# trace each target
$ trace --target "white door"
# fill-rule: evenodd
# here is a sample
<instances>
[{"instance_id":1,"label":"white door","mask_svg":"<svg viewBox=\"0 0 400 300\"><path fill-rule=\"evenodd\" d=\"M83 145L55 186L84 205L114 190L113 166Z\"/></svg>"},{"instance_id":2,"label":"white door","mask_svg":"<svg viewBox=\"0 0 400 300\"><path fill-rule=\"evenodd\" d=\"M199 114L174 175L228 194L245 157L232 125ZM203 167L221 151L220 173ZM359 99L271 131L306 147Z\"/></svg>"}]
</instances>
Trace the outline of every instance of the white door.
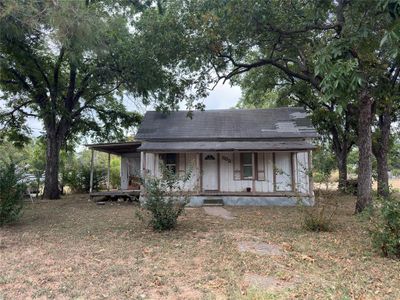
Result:
<instances>
[{"instance_id":1,"label":"white door","mask_svg":"<svg viewBox=\"0 0 400 300\"><path fill-rule=\"evenodd\" d=\"M276 152L275 155L275 176L276 191L293 191L292 172L292 157L291 153L285 152Z\"/></svg>"},{"instance_id":2,"label":"white door","mask_svg":"<svg viewBox=\"0 0 400 300\"><path fill-rule=\"evenodd\" d=\"M202 176L203 190L206 191L217 191L218 189L218 168L217 153L210 152L212 153L203 153L202 158L202 164L203 172Z\"/></svg>"}]
</instances>

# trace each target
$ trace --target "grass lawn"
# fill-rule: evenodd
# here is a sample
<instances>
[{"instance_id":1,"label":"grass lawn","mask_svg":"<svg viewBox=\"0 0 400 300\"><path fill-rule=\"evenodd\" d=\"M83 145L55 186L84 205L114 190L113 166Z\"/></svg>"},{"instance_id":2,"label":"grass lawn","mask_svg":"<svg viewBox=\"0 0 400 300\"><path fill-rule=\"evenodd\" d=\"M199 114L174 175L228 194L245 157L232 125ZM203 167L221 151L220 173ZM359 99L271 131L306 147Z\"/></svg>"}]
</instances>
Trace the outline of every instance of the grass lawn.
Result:
<instances>
[{"instance_id":1,"label":"grass lawn","mask_svg":"<svg viewBox=\"0 0 400 300\"><path fill-rule=\"evenodd\" d=\"M0 299L51 298L63 299L67 298L160 299L272 299L278 298L325 299L400 299L400 262L380 257L373 249L366 228L366 221L353 215L355 197L339 196L340 206L337 212L336 230L326 233L313 233L305 231L301 226L301 209L294 207L224 207L237 217L231 220L205 215L203 208L188 208L180 220L176 231L161 233L154 232L134 214L138 207L127 203L108 203L102 207L88 201L88 195L71 195L60 200L27 204L23 217L17 224L0 228ZM261 242L279 246L283 255L263 255L239 251L238 245L244 242ZM274 280L279 283L271 288L254 287L245 279L253 276Z\"/></svg>"}]
</instances>

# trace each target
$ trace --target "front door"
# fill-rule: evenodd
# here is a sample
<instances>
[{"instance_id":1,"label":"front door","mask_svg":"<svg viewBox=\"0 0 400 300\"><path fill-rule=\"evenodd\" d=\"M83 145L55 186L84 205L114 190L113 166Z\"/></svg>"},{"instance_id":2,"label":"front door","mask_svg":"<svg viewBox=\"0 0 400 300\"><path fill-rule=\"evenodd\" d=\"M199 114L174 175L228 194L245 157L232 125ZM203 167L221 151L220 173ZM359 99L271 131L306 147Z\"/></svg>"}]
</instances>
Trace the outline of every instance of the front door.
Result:
<instances>
[{"instance_id":1,"label":"front door","mask_svg":"<svg viewBox=\"0 0 400 300\"><path fill-rule=\"evenodd\" d=\"M203 170L202 179L203 187L203 191L217 191L218 189L218 160L217 153L213 152L209 152L211 153L203 153L202 158L202 166Z\"/></svg>"}]
</instances>

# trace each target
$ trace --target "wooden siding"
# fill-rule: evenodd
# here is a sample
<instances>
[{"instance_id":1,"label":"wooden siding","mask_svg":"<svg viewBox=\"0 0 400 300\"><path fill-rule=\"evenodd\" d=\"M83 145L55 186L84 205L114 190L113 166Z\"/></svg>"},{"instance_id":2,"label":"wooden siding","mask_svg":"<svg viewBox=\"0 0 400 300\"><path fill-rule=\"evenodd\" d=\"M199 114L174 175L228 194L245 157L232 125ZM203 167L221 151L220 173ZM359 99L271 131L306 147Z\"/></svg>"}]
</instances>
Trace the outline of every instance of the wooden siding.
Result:
<instances>
[{"instance_id":1,"label":"wooden siding","mask_svg":"<svg viewBox=\"0 0 400 300\"><path fill-rule=\"evenodd\" d=\"M250 194L257 193L277 193L296 191L302 194L310 194L310 180L308 175L309 161L308 162L309 152L258 152L254 157L254 161L255 165L254 170L258 179L240 180L240 152L221 152L218 154L219 174L219 192L223 193L230 192L244 193L248 187L252 189ZM185 189L198 193L202 193L202 153L180 153L179 156L177 169L181 175L186 171L191 170L191 179L185 184ZM149 175L159 176L159 153L145 153L143 163ZM281 168L284 174L275 174L274 168Z\"/></svg>"},{"instance_id":2,"label":"wooden siding","mask_svg":"<svg viewBox=\"0 0 400 300\"><path fill-rule=\"evenodd\" d=\"M126 190L124 189L128 189L129 179L130 176L136 176L140 174L140 168L141 170L140 161L140 153L133 153L131 154L125 154L121 155L120 166L120 167L121 189Z\"/></svg>"}]
</instances>

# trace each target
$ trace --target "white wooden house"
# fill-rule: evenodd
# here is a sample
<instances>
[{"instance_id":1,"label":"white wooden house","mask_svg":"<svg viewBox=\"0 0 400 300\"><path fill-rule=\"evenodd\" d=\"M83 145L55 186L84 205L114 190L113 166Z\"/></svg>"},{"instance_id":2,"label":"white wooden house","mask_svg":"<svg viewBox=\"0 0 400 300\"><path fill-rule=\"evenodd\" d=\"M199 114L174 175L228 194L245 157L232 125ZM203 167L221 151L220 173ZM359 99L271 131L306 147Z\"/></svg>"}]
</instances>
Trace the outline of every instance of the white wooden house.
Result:
<instances>
[{"instance_id":1,"label":"white wooden house","mask_svg":"<svg viewBox=\"0 0 400 300\"><path fill-rule=\"evenodd\" d=\"M191 193L191 205L196 206L216 200L228 205L294 205L301 199L305 204L312 205L314 201L311 166L312 139L318 136L306 114L302 108L278 108L268 109L241 110L237 109L221 110L195 111L190 118L187 111L164 113L151 111L147 112L135 138L143 144L136 150L140 151L140 168L143 175L160 176L160 161L176 172L183 173L191 170L191 181L185 186Z\"/></svg>"}]
</instances>

